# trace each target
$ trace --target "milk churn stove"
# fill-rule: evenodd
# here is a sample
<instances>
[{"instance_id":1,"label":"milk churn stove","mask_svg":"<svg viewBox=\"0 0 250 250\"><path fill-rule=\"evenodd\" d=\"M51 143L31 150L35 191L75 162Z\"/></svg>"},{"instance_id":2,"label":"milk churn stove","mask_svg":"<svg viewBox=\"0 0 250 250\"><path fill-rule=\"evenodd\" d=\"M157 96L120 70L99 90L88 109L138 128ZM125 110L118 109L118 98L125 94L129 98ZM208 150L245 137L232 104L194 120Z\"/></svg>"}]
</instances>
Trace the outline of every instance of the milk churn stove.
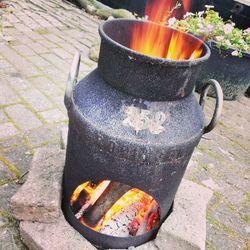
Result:
<instances>
[{"instance_id":1,"label":"milk churn stove","mask_svg":"<svg viewBox=\"0 0 250 250\"><path fill-rule=\"evenodd\" d=\"M203 134L211 131L215 126L222 109L223 95L218 82L214 80L209 80L203 90L198 104L192 91L202 63L210 57L210 51L206 44L202 44L202 55L197 59L176 61L151 57L129 49L130 36L133 25L143 24L145 21L119 20L105 21L100 27L101 45L98 67L77 84L77 79L80 61L80 53L76 54L72 65L65 97L65 104L68 110L69 122L69 129L67 151L63 182L63 211L68 222L94 245L106 248L125 248L139 245L153 238L170 211L177 190L194 149L198 144ZM101 233L87 226L79 220L83 211L84 204L77 204L81 214L77 219L72 207L72 195L77 188L80 194L84 185L90 190L94 190L102 180L107 180L144 191L158 203L159 224L144 233L135 236L119 237ZM211 122L206 126L202 110L208 89L211 85L217 93L215 109ZM188 43L198 38L185 34Z\"/></svg>"}]
</instances>

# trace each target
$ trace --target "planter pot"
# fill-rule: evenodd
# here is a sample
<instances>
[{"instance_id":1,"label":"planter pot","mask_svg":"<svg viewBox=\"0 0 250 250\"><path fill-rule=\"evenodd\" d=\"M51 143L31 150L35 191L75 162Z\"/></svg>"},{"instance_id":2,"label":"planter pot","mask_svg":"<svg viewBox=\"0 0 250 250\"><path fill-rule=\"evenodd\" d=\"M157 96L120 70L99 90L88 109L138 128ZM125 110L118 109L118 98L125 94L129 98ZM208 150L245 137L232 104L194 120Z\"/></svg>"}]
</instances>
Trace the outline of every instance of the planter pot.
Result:
<instances>
[{"instance_id":1,"label":"planter pot","mask_svg":"<svg viewBox=\"0 0 250 250\"><path fill-rule=\"evenodd\" d=\"M202 65L202 69L197 82L196 83L196 91L200 92L204 84L202 83L209 79L215 79L219 81L223 90L225 100L236 100L245 93L250 85L250 70L249 72L250 64L250 53L243 53L243 58L239 58L231 55L232 49L225 50L216 48L216 43L212 41L207 42L211 50L211 56L209 60ZM215 94L211 89L207 95L215 97Z\"/></svg>"},{"instance_id":2,"label":"planter pot","mask_svg":"<svg viewBox=\"0 0 250 250\"><path fill-rule=\"evenodd\" d=\"M210 4L215 6L214 10L220 13L220 17L221 15L225 21L231 18L236 24L236 26L242 29L245 29L249 27L250 23L250 5L248 0L239 0L235 1L231 0L222 0L224 1L218 0L211 0L206 2Z\"/></svg>"}]
</instances>

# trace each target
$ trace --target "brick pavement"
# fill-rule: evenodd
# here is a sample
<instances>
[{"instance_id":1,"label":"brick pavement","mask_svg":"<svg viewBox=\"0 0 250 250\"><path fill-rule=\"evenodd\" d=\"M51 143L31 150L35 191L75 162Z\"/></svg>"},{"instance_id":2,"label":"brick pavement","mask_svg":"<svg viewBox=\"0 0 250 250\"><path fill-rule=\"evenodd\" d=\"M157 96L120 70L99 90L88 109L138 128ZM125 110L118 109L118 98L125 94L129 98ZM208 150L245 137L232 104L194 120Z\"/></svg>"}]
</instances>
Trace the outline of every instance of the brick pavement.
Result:
<instances>
[{"instance_id":1,"label":"brick pavement","mask_svg":"<svg viewBox=\"0 0 250 250\"><path fill-rule=\"evenodd\" d=\"M9 9L0 9L4 28L4 37L0 41L0 197L0 249L26 249L21 242L17 228L18 224L11 215L9 207L9 199L21 184L23 174L29 169L34 149L46 146L59 147L59 129L67 124L67 115L63 103L63 98L68 69L75 50L79 49L82 53L82 65L80 71L81 78L97 65L87 57L91 45L98 37L98 27L99 21L73 6L60 0L11 0ZM250 140L249 134L250 126L250 100L244 97L239 102L225 102L223 115L218 127L204 138L194 154L186 175L187 178L212 189L214 193L207 212L207 249L231 250L238 249L249 249L250 227L250 196L249 192ZM211 115L214 103L213 99L209 99L206 109L207 116Z\"/></svg>"}]
</instances>

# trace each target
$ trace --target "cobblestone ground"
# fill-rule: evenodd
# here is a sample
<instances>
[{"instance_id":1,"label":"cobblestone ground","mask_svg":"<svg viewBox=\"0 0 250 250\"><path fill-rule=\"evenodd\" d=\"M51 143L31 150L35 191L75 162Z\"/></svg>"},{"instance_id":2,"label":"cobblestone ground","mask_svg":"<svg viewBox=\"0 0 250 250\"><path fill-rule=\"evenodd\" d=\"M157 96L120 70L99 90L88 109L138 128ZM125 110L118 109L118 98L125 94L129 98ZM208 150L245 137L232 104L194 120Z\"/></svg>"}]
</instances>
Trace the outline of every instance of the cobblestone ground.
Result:
<instances>
[{"instance_id":1,"label":"cobblestone ground","mask_svg":"<svg viewBox=\"0 0 250 250\"><path fill-rule=\"evenodd\" d=\"M67 115L63 103L64 90L70 63L76 48L82 52L82 62L80 72L81 78L97 65L88 58L89 47L98 37L97 29L99 21L73 6L60 0L11 0L9 8L0 10L3 21L4 36L0 44L0 198L0 249L25 249L19 237L18 224L12 217L9 207L9 199L20 186L24 179L23 175L29 170L31 160L35 149L46 146L59 147L59 129L67 124ZM239 102L225 102L222 118L217 128L212 132L205 136L193 156L185 177L214 190L214 195L207 210L207 249L229 250L240 249L250 249L249 241L250 235L250 197L249 193L250 147L250 99L243 97ZM211 115L213 108L214 102L212 98L207 102L206 112L207 116Z\"/></svg>"}]
</instances>

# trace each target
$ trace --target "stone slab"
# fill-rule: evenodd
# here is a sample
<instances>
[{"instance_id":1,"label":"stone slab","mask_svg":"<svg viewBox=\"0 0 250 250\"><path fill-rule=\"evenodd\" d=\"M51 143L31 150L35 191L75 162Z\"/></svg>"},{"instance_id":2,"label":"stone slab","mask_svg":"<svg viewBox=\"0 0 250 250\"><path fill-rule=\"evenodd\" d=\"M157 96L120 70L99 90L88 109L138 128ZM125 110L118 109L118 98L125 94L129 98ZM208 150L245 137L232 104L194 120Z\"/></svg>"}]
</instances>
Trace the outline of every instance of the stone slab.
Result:
<instances>
[{"instance_id":1,"label":"stone slab","mask_svg":"<svg viewBox=\"0 0 250 250\"><path fill-rule=\"evenodd\" d=\"M0 249L3 250L19 250L18 246L16 245L15 238L15 231L11 228L9 229L5 227L0 227Z\"/></svg>"},{"instance_id":2,"label":"stone slab","mask_svg":"<svg viewBox=\"0 0 250 250\"><path fill-rule=\"evenodd\" d=\"M25 221L20 223L20 233L24 243L29 249L36 250L49 250L53 249L68 250L95 250L97 249L93 246L75 230L68 223L65 219L63 215L61 215L56 223L49 224L34 222L29 222Z\"/></svg>"},{"instance_id":3,"label":"stone slab","mask_svg":"<svg viewBox=\"0 0 250 250\"><path fill-rule=\"evenodd\" d=\"M59 249L96 249L92 245L68 224L61 212L61 184L65 155L65 151L51 148L40 149L35 153L31 170L27 181L11 199L11 203L15 217L20 220L24 220L20 225L21 235L25 244L32 250L47 250L55 248L55 246ZM171 250L204 250L206 238L206 210L207 204L214 192L202 186L187 180L183 179L177 193L173 212L163 224L155 240L138 247L135 249L142 250L146 249ZM66 141L67 129L61 130L62 143L66 146Z\"/></svg>"},{"instance_id":4,"label":"stone slab","mask_svg":"<svg viewBox=\"0 0 250 250\"><path fill-rule=\"evenodd\" d=\"M193 182L183 179L176 195L173 213L169 216L167 220L164 222L159 231L156 239L154 242L158 249L171 250L173 249L178 250L205 250L206 232L206 211L207 205L209 201L213 194L211 190L204 187Z\"/></svg>"},{"instance_id":5,"label":"stone slab","mask_svg":"<svg viewBox=\"0 0 250 250\"><path fill-rule=\"evenodd\" d=\"M0 138L5 138L16 135L18 132L18 131L12 123L8 122L9 123L0 124Z\"/></svg>"},{"instance_id":6,"label":"stone slab","mask_svg":"<svg viewBox=\"0 0 250 250\"><path fill-rule=\"evenodd\" d=\"M134 249L138 250L151 249L160 250L190 250L205 249L206 231L206 205L212 195L212 191L190 181L183 179L178 192L176 196L174 210L166 222L162 226L155 240L144 244ZM34 222L21 222L20 227L21 236L25 244L32 250L49 250L55 248L65 250L71 249L73 250L96 249L76 231L70 226L62 215L61 215L57 222L51 224Z\"/></svg>"},{"instance_id":7,"label":"stone slab","mask_svg":"<svg viewBox=\"0 0 250 250\"><path fill-rule=\"evenodd\" d=\"M47 123L51 123L55 122L66 121L67 119L67 117L63 114L61 110L57 109L51 109L53 110L49 110L41 112L40 113L40 114Z\"/></svg>"},{"instance_id":8,"label":"stone slab","mask_svg":"<svg viewBox=\"0 0 250 250\"><path fill-rule=\"evenodd\" d=\"M41 121L37 118L35 114L29 110L23 105L22 104L18 104L16 105L10 106L5 109L9 117L14 121L16 126L20 128L21 130L26 131L40 127L42 125Z\"/></svg>"},{"instance_id":9,"label":"stone slab","mask_svg":"<svg viewBox=\"0 0 250 250\"><path fill-rule=\"evenodd\" d=\"M154 241L149 241L151 242L148 242L142 245L135 248L135 250L160 250L154 243ZM171 249L174 250L174 249L175 248Z\"/></svg>"},{"instance_id":10,"label":"stone slab","mask_svg":"<svg viewBox=\"0 0 250 250\"><path fill-rule=\"evenodd\" d=\"M49 148L43 148L36 151L33 160L31 169L26 182L11 199L11 205L13 212L13 214L17 219L22 220L42 222L50 223L51 222L55 222L58 218L60 214L61 208L61 190L63 170L65 158L65 151L59 149Z\"/></svg>"}]
</instances>

